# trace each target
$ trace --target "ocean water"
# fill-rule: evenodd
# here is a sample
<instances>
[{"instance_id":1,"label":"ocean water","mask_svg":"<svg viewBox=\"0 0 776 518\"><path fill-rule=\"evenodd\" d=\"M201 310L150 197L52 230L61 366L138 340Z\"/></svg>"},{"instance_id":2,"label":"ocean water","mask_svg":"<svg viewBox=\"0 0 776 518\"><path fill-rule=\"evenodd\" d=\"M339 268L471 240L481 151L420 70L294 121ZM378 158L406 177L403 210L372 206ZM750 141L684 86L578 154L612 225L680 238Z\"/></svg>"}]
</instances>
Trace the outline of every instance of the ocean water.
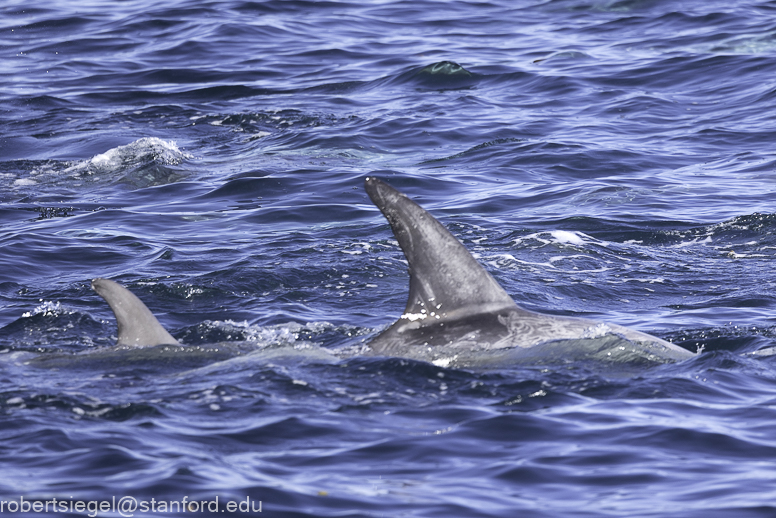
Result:
<instances>
[{"instance_id":1,"label":"ocean water","mask_svg":"<svg viewBox=\"0 0 776 518\"><path fill-rule=\"evenodd\" d=\"M776 207L776 1L634 0L473 1L55 1L39 3L5 0L0 7L0 488L0 515L60 516L541 517L776 517L776 359L749 353L776 345ZM407 266L387 223L365 194L363 180L376 175L417 200L460 238L521 306L615 323L653 334L701 354L682 363L631 367L574 362L461 368L363 354L369 339L403 313L408 287ZM112 278L134 291L186 347L144 351L115 350L116 325L109 308L89 287L92 277Z\"/></svg>"}]
</instances>

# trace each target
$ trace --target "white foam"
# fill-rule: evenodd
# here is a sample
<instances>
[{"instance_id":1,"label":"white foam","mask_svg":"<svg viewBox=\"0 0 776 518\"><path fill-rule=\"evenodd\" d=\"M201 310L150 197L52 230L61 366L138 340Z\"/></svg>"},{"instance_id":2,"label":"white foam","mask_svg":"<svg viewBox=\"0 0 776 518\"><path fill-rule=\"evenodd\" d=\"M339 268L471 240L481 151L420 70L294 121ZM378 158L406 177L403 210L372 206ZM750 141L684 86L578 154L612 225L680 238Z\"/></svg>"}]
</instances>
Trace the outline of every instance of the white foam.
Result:
<instances>
[{"instance_id":1,"label":"white foam","mask_svg":"<svg viewBox=\"0 0 776 518\"><path fill-rule=\"evenodd\" d=\"M538 241L541 245L556 244L582 246L586 244L593 243L602 246L607 246L607 243L596 239L584 233L575 231L553 230L554 231L535 233L519 238L514 241L514 245L519 245L525 241L533 240Z\"/></svg>"},{"instance_id":2,"label":"white foam","mask_svg":"<svg viewBox=\"0 0 776 518\"><path fill-rule=\"evenodd\" d=\"M455 356L447 358L440 358L432 361L432 365L433 364L438 367L445 368L449 366L457 359L458 355L455 355Z\"/></svg>"},{"instance_id":3,"label":"white foam","mask_svg":"<svg viewBox=\"0 0 776 518\"><path fill-rule=\"evenodd\" d=\"M612 332L612 330L607 324L603 323L599 323L585 329L583 333L582 338L591 339L598 338L606 335Z\"/></svg>"},{"instance_id":4,"label":"white foam","mask_svg":"<svg viewBox=\"0 0 776 518\"><path fill-rule=\"evenodd\" d=\"M177 165L185 159L193 158L193 156L180 150L176 142L163 140L155 137L148 137L137 140L125 145L116 147L95 156L88 160L77 162L63 172L77 176L84 171L88 174L111 172L141 163L151 161L165 165Z\"/></svg>"},{"instance_id":5,"label":"white foam","mask_svg":"<svg viewBox=\"0 0 776 518\"><path fill-rule=\"evenodd\" d=\"M711 236L707 236L704 240L699 240L699 238L696 238L691 241L685 241L672 246L670 248L680 248L678 249L690 247L696 245L704 245L712 242Z\"/></svg>"},{"instance_id":6,"label":"white foam","mask_svg":"<svg viewBox=\"0 0 776 518\"><path fill-rule=\"evenodd\" d=\"M32 311L23 313L21 318L29 318L36 315L50 316L54 316L73 313L74 312L63 307L60 302L46 301L41 300L41 304Z\"/></svg>"},{"instance_id":7,"label":"white foam","mask_svg":"<svg viewBox=\"0 0 776 518\"><path fill-rule=\"evenodd\" d=\"M559 230L550 231L550 235L559 243L566 244L571 244L580 246L584 244L585 242L578 233L574 232Z\"/></svg>"}]
</instances>

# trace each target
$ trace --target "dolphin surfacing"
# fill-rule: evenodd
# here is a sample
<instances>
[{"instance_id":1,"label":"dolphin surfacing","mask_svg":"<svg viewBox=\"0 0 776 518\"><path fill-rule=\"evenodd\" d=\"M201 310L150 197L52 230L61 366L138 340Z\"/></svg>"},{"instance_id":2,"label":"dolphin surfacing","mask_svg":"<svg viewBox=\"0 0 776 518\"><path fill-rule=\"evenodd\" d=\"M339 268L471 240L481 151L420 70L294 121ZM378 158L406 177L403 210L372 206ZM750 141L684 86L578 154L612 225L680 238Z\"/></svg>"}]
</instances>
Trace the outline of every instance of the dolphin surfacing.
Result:
<instances>
[{"instance_id":1,"label":"dolphin surfacing","mask_svg":"<svg viewBox=\"0 0 776 518\"><path fill-rule=\"evenodd\" d=\"M118 330L117 346L136 346L143 347L161 345L179 345L179 342L164 329L157 319L142 301L131 292L116 282L106 279L99 278L92 280L91 285L95 292L103 298L108 304L116 317Z\"/></svg>"},{"instance_id":2,"label":"dolphin surfacing","mask_svg":"<svg viewBox=\"0 0 776 518\"><path fill-rule=\"evenodd\" d=\"M526 310L517 305L498 283L442 224L408 197L377 178L369 177L364 181L367 193L386 218L409 264L410 281L408 302L403 315L368 344L374 355L405 356L432 361L446 366L448 360L459 356L471 358L478 352L496 352L493 358L526 359L554 358L559 360L588 359L611 361L648 361L662 363L682 360L694 356L691 352L667 341L617 325L570 317L555 316Z\"/></svg>"},{"instance_id":3,"label":"dolphin surfacing","mask_svg":"<svg viewBox=\"0 0 776 518\"><path fill-rule=\"evenodd\" d=\"M133 371L138 368L146 369L150 366L160 372L179 372L183 370L196 369L241 357L247 361L288 359L297 362L301 360L330 363L337 361L336 357L320 349L310 349L298 350L292 347L261 347L254 342L244 341L217 342L195 345L181 344L167 332L141 300L127 289L111 280L98 278L91 281L92 288L109 304L117 320L118 338L115 346L100 348L74 353L39 355L29 361L37 368L106 370L113 372Z\"/></svg>"}]
</instances>

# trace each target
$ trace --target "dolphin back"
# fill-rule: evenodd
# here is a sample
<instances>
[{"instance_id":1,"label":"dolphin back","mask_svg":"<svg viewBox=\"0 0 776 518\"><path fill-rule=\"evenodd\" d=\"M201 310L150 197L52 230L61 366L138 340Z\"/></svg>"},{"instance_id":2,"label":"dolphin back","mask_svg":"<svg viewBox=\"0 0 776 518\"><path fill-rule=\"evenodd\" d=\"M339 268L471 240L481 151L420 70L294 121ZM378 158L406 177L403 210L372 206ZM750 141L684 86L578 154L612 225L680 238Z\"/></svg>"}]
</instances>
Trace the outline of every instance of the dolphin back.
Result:
<instances>
[{"instance_id":1,"label":"dolphin back","mask_svg":"<svg viewBox=\"0 0 776 518\"><path fill-rule=\"evenodd\" d=\"M149 346L168 344L178 344L177 340L170 335L162 326L157 319L139 298L118 283L107 279L97 278L92 281L91 286L108 304L116 317L118 329L118 339L116 345Z\"/></svg>"},{"instance_id":2,"label":"dolphin back","mask_svg":"<svg viewBox=\"0 0 776 518\"><path fill-rule=\"evenodd\" d=\"M376 353L396 355L449 364L453 361L475 364L480 353L515 349L509 357L520 361L538 357L548 359L553 357L599 359L610 361L641 361L664 362L693 357L692 353L676 345L638 331L583 319L538 313L520 308L496 281L455 237L431 215L400 192L377 179L370 177L365 182L366 192L388 220L409 264L410 288L405 314L371 341L368 346ZM496 358L499 362L508 358L499 352Z\"/></svg>"}]
</instances>

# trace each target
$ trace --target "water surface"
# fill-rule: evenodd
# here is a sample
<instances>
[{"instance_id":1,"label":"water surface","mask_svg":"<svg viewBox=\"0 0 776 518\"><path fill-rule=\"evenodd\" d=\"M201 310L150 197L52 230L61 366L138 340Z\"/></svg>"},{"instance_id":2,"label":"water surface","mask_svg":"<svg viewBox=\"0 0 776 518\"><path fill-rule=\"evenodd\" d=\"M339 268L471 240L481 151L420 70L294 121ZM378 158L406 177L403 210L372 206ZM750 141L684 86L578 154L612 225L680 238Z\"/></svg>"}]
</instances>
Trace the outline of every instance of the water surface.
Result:
<instances>
[{"instance_id":1,"label":"water surface","mask_svg":"<svg viewBox=\"0 0 776 518\"><path fill-rule=\"evenodd\" d=\"M130 496L140 502L220 499L219 516L247 514L226 508L227 502L261 501L263 514L274 516L766 517L775 514L775 360L746 354L776 344L773 262L776 239L773 127L776 81L776 3L752 1L320 2L296 1L51 2L39 5L12 0L0 7L0 45L5 50L0 88L0 493L3 500L90 502ZM634 369L581 363L455 369L398 358L375 358L359 354L369 338L402 314L408 289L407 266L386 222L362 190L368 175L377 175L414 198L458 236L522 307L627 325L703 353L683 363ZM107 305L88 287L94 277L108 277L131 288L188 349L68 358L115 343L115 322ZM148 516L192 515L158 508Z\"/></svg>"}]
</instances>

